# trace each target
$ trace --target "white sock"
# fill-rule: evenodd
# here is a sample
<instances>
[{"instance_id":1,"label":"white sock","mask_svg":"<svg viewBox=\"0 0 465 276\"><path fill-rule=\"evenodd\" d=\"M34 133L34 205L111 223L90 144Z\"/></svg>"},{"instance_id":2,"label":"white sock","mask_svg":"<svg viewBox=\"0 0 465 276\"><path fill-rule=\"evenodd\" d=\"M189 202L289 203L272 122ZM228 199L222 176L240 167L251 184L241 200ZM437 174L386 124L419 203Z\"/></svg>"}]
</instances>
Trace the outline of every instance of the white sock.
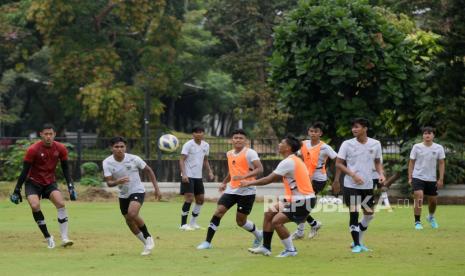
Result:
<instances>
[{"instance_id":1,"label":"white sock","mask_svg":"<svg viewBox=\"0 0 465 276\"><path fill-rule=\"evenodd\" d=\"M145 246L146 242L146 238L145 240L144 236L142 232L138 232L140 233L136 234L137 238L142 241L142 242Z\"/></svg>"},{"instance_id":2,"label":"white sock","mask_svg":"<svg viewBox=\"0 0 465 276\"><path fill-rule=\"evenodd\" d=\"M192 225L196 224L197 217L199 216L200 212L201 209L203 205L195 204L193 209L192 212L192 216L190 222L191 226Z\"/></svg>"},{"instance_id":3,"label":"white sock","mask_svg":"<svg viewBox=\"0 0 465 276\"><path fill-rule=\"evenodd\" d=\"M297 228L297 232L299 233L303 233L305 229L305 223L299 223Z\"/></svg>"},{"instance_id":4,"label":"white sock","mask_svg":"<svg viewBox=\"0 0 465 276\"><path fill-rule=\"evenodd\" d=\"M385 206L390 206L389 200L387 192L382 192L381 195L382 200L383 198L383 202Z\"/></svg>"},{"instance_id":5,"label":"white sock","mask_svg":"<svg viewBox=\"0 0 465 276\"><path fill-rule=\"evenodd\" d=\"M291 251L295 251L295 247L293 245L292 239L290 235L287 239L285 239L281 240L281 241L286 249L286 250Z\"/></svg>"},{"instance_id":6,"label":"white sock","mask_svg":"<svg viewBox=\"0 0 465 276\"><path fill-rule=\"evenodd\" d=\"M367 228L371 220L373 220L374 216L372 215L363 215L362 219L360 223L363 227ZM360 244L363 244L363 238L366 231L365 229L364 231L360 229L359 234L359 240Z\"/></svg>"},{"instance_id":7,"label":"white sock","mask_svg":"<svg viewBox=\"0 0 465 276\"><path fill-rule=\"evenodd\" d=\"M68 240L68 217L67 212L65 207L57 209L58 214L57 214L62 240Z\"/></svg>"},{"instance_id":8,"label":"white sock","mask_svg":"<svg viewBox=\"0 0 465 276\"><path fill-rule=\"evenodd\" d=\"M241 227L244 229L250 232L255 235L256 238L260 238L261 236L261 232L256 228L255 224L251 221L247 220L247 222Z\"/></svg>"},{"instance_id":9,"label":"white sock","mask_svg":"<svg viewBox=\"0 0 465 276\"><path fill-rule=\"evenodd\" d=\"M429 219L432 220L430 219L434 218L434 214L429 214Z\"/></svg>"}]
</instances>

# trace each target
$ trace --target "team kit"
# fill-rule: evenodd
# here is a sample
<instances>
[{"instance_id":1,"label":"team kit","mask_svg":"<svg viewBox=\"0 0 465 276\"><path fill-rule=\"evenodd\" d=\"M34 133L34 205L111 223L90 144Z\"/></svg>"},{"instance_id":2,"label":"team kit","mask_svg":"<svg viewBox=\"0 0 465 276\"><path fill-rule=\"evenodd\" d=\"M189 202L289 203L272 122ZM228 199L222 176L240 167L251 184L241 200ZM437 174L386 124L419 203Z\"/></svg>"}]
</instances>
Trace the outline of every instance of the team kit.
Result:
<instances>
[{"instance_id":1,"label":"team kit","mask_svg":"<svg viewBox=\"0 0 465 276\"><path fill-rule=\"evenodd\" d=\"M344 202L349 210L349 231L352 239L351 252L358 253L370 251L363 239L374 216L375 201L374 188L379 188L387 201L387 185L382 162L382 146L378 140L368 137L369 121L363 118L357 118L352 121L351 127L353 138L343 142L338 152L321 140L325 126L319 121L308 126L308 139L302 141L291 135L285 137L279 142L278 150L283 159L270 174L263 176L263 167L257 152L248 146L247 133L241 129L234 130L231 135L232 149L226 153L228 172L218 188L221 195L206 231L205 239L198 244L197 250L213 249L213 239L223 217L232 207L236 206L236 224L251 234L252 242L249 253L272 256L272 239L275 231L284 248L276 257L292 257L299 254L292 241L304 237L307 223L309 229L308 238L314 238L324 224L310 213L316 204L316 197L325 187L329 179L326 170L328 159L333 160L336 168L332 188L334 194L342 193ZM78 200L68 165L68 152L64 145L54 140L56 133L54 125L46 124L40 130L41 140L30 146L25 153L22 170L10 199L15 204L22 202L22 188L24 183L25 195L33 216L50 249L56 246L55 239L48 231L45 217L40 208L40 199L49 199L57 209L57 219L60 227L61 247L71 247L75 242L68 237L68 217L63 196L57 185L55 171L59 161L67 184L70 200ZM162 197L154 171L139 156L127 153L127 140L122 137L113 137L110 142L111 155L102 162L104 180L109 187L118 187L120 210L130 231L139 239L143 246L142 255L150 255L156 245L140 213L145 197L145 189L140 177L140 173L146 174L153 186L156 200ZM424 197L427 197L429 214L426 219L433 229L440 227L435 217L438 190L444 186L445 152L442 146L433 142L435 129L425 126L422 130L423 141L412 147L408 165L408 182L412 187L414 198L414 230L422 230L421 214ZM204 177L212 181L215 177L208 160L210 148L204 137L204 127L195 127L192 131L192 139L183 145L179 162L181 178L180 191L184 198L181 210L180 232L201 229L197 222L204 202ZM256 187L279 182L285 187L279 201L271 205L264 213L262 230L248 217L252 210L256 199ZM285 225L290 222L298 224L297 230L291 234ZM204 170L209 174L204 176Z\"/></svg>"}]
</instances>

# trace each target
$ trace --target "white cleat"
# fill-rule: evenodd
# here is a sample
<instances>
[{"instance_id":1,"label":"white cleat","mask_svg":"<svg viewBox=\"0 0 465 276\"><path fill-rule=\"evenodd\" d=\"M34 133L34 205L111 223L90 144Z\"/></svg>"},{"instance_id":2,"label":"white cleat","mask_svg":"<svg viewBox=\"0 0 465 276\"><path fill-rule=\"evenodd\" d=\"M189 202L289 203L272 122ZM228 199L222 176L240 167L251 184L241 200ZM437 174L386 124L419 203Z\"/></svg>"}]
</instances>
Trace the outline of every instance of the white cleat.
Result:
<instances>
[{"instance_id":1,"label":"white cleat","mask_svg":"<svg viewBox=\"0 0 465 276\"><path fill-rule=\"evenodd\" d=\"M53 236L48 237L50 238L46 238L47 244L47 248L51 249L55 248L55 242Z\"/></svg>"},{"instance_id":2,"label":"white cleat","mask_svg":"<svg viewBox=\"0 0 465 276\"><path fill-rule=\"evenodd\" d=\"M68 239L63 239L65 240L62 240L61 246L65 248L68 247L72 246L74 243L73 241Z\"/></svg>"},{"instance_id":3,"label":"white cleat","mask_svg":"<svg viewBox=\"0 0 465 276\"><path fill-rule=\"evenodd\" d=\"M183 224L185 225L182 225L179 229L183 231L191 231L195 230L191 228L188 224Z\"/></svg>"},{"instance_id":4,"label":"white cleat","mask_svg":"<svg viewBox=\"0 0 465 276\"><path fill-rule=\"evenodd\" d=\"M301 232L297 230L297 231L294 232L291 236L292 240L302 239L304 236L304 232Z\"/></svg>"},{"instance_id":5,"label":"white cleat","mask_svg":"<svg viewBox=\"0 0 465 276\"><path fill-rule=\"evenodd\" d=\"M282 251L279 255L275 256L278 258L291 257L296 256L298 252L297 251L297 250L292 251L285 249L287 250Z\"/></svg>"},{"instance_id":6,"label":"white cleat","mask_svg":"<svg viewBox=\"0 0 465 276\"><path fill-rule=\"evenodd\" d=\"M145 247L144 248L144 249L142 253L140 254L143 256L147 256L151 254L151 250L150 250Z\"/></svg>"},{"instance_id":7,"label":"white cleat","mask_svg":"<svg viewBox=\"0 0 465 276\"><path fill-rule=\"evenodd\" d=\"M258 246L260 247L253 248L249 248L248 251L254 254L260 254L265 256L269 256L271 255L271 251L263 246Z\"/></svg>"},{"instance_id":8,"label":"white cleat","mask_svg":"<svg viewBox=\"0 0 465 276\"><path fill-rule=\"evenodd\" d=\"M150 236L148 237L147 237L145 245L145 248L151 251L154 247L155 246L153 238Z\"/></svg>"},{"instance_id":9,"label":"white cleat","mask_svg":"<svg viewBox=\"0 0 465 276\"><path fill-rule=\"evenodd\" d=\"M203 241L202 243L197 246L197 248L198 250L211 249L212 247L211 243L207 242L208 241Z\"/></svg>"},{"instance_id":10,"label":"white cleat","mask_svg":"<svg viewBox=\"0 0 465 276\"><path fill-rule=\"evenodd\" d=\"M190 224L189 227L193 230L197 230L201 229L201 226L197 225L199 224L193 223L195 224Z\"/></svg>"},{"instance_id":11,"label":"white cleat","mask_svg":"<svg viewBox=\"0 0 465 276\"><path fill-rule=\"evenodd\" d=\"M321 222L317 221L317 224L315 226L311 227L308 237L310 239L314 238L317 234L318 230L324 225Z\"/></svg>"}]
</instances>

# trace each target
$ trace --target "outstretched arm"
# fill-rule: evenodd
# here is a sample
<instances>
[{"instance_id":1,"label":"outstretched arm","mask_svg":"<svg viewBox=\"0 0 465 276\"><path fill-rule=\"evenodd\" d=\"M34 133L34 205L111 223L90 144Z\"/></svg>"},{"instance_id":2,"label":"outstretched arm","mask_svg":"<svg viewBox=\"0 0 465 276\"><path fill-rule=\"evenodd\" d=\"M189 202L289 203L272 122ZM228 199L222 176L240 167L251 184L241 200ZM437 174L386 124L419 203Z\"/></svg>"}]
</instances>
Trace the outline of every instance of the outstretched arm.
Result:
<instances>
[{"instance_id":1,"label":"outstretched arm","mask_svg":"<svg viewBox=\"0 0 465 276\"><path fill-rule=\"evenodd\" d=\"M283 177L279 175L274 173L272 173L267 176L253 181L241 181L241 187L256 186L263 186L271 183L274 182L280 181L282 178Z\"/></svg>"}]
</instances>

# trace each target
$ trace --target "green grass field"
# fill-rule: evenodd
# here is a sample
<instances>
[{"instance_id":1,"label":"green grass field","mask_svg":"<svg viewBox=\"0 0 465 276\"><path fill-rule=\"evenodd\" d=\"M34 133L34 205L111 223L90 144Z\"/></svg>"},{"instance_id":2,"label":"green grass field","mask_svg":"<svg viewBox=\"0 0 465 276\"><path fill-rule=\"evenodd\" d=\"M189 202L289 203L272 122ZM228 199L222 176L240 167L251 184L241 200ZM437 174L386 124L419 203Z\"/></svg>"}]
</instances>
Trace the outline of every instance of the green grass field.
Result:
<instances>
[{"instance_id":1,"label":"green grass field","mask_svg":"<svg viewBox=\"0 0 465 276\"><path fill-rule=\"evenodd\" d=\"M57 248L49 250L33 220L27 202L16 206L3 199L0 203L0 245L1 275L207 275L226 275L317 274L321 273L355 275L401 274L434 275L462 275L465 268L465 206L439 206L437 217L441 228L433 231L427 224L424 231L413 231L412 209L395 208L394 212L380 211L371 225L365 240L372 252L354 255L349 250L350 238L347 213L319 213L314 215L325 224L318 236L313 240L301 240L294 242L300 254L296 257L283 259L252 255L246 251L253 237L235 225L234 211L225 216L213 241L213 250L199 251L194 248L205 238L205 230L190 232L179 232L178 227L181 203L178 199L170 202L145 202L142 213L157 245L150 257L139 256L143 246L129 231L123 221L116 202L102 203L68 202L67 206L70 218L70 236L76 244L70 249ZM42 201L43 209L50 231L59 243L59 235L55 208L47 201ZM200 215L200 224L206 227L216 204L208 202ZM263 203L257 203L250 218L261 227ZM278 254L283 248L275 233L273 244L273 255ZM291 229L295 230L295 225L288 224Z\"/></svg>"}]
</instances>

